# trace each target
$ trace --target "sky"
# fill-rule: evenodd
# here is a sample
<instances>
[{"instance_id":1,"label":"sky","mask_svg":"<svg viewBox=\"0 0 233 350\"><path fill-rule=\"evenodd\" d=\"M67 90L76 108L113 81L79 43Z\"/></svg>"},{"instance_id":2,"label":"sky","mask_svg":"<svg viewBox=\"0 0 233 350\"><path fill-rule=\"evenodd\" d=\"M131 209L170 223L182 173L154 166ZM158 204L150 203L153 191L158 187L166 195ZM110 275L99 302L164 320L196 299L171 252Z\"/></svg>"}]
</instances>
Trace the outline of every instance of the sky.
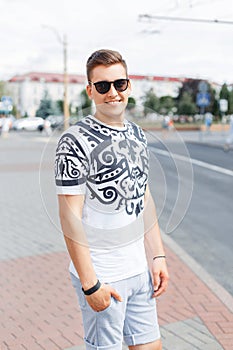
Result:
<instances>
[{"instance_id":1,"label":"sky","mask_svg":"<svg viewBox=\"0 0 233 350\"><path fill-rule=\"evenodd\" d=\"M68 43L67 50L68 73L75 74L85 74L85 64L87 59L93 51L102 48L118 50L127 61L130 74L151 75L173 77L186 77L204 79L219 83L233 84L233 0L128 0L81 0L0 0L0 51L0 80L6 80L17 74L24 74L28 72L51 72L58 73L63 71L63 46L57 36L63 39L66 34ZM232 21L232 24L200 23L157 20L147 21L139 21L139 15L143 14L201 19Z\"/></svg>"}]
</instances>

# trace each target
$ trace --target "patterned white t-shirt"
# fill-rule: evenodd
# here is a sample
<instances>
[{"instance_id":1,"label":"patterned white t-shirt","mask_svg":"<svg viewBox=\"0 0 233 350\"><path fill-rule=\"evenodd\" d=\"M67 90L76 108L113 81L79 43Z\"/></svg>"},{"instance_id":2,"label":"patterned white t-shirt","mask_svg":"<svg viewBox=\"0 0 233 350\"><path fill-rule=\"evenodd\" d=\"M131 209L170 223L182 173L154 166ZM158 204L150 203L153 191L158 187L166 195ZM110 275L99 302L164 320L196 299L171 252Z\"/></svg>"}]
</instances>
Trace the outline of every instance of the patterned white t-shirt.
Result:
<instances>
[{"instance_id":1,"label":"patterned white t-shirt","mask_svg":"<svg viewBox=\"0 0 233 350\"><path fill-rule=\"evenodd\" d=\"M65 194L69 195L84 194L85 198L82 220L89 246L92 260L98 278L103 282L112 282L136 275L144 271L147 265L144 247L144 225L143 220L144 196L148 178L148 155L146 138L141 128L132 122L126 121L123 128L114 128L101 122L92 116L87 116L63 133L58 143L56 152L55 171L57 194ZM71 261L70 271L77 276L77 273Z\"/></svg>"}]
</instances>

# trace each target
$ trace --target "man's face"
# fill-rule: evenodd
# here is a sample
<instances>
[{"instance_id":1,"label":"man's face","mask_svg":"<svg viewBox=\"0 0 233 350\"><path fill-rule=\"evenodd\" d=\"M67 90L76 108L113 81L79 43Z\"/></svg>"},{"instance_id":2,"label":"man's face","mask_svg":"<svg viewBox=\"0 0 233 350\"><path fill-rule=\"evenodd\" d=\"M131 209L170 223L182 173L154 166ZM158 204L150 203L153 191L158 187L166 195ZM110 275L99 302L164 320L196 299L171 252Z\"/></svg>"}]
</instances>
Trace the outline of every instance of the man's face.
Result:
<instances>
[{"instance_id":1,"label":"man's face","mask_svg":"<svg viewBox=\"0 0 233 350\"><path fill-rule=\"evenodd\" d=\"M121 92L116 90L113 84L111 84L110 90L104 94L100 94L96 89L96 88L93 84L87 85L87 91L88 95L94 102L96 106L96 117L101 119L103 121L113 122L113 123L123 119L125 109L127 105L129 95L131 91L131 86L129 81L128 87L125 91ZM122 64L115 64L108 67L101 65L93 69L91 77L91 82L94 83L104 81L112 82L119 79L125 79L127 78L125 69Z\"/></svg>"}]
</instances>

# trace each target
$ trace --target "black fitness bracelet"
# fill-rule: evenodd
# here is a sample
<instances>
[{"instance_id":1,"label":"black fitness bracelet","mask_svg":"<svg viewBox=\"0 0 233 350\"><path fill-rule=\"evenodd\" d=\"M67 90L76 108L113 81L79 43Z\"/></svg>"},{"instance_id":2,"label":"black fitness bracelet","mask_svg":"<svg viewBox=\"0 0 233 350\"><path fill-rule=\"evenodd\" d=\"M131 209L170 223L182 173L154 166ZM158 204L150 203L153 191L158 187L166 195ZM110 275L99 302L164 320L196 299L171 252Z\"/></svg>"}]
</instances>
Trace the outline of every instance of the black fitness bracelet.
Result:
<instances>
[{"instance_id":1,"label":"black fitness bracelet","mask_svg":"<svg viewBox=\"0 0 233 350\"><path fill-rule=\"evenodd\" d=\"M90 295L96 292L101 286L101 284L99 280L97 280L97 282L94 286L87 290L85 290L82 288L83 293L86 295Z\"/></svg>"}]
</instances>

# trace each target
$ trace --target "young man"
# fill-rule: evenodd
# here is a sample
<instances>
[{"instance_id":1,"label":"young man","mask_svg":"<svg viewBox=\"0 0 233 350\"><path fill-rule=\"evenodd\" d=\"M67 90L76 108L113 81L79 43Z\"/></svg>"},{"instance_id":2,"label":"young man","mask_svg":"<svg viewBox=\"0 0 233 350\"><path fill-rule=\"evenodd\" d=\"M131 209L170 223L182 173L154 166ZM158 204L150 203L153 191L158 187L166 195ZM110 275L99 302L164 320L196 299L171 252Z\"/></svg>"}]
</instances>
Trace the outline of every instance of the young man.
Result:
<instances>
[{"instance_id":1,"label":"young man","mask_svg":"<svg viewBox=\"0 0 233 350\"><path fill-rule=\"evenodd\" d=\"M119 53L111 50L100 50L93 53L87 61L87 72L88 84L86 88L88 96L94 101L96 110L94 116L87 116L66 131L60 138L57 149L55 171L61 225L71 259L70 270L72 281L78 296L83 319L86 349L102 349L121 350L123 338L129 349L140 350L161 350L160 334L157 319L155 297L163 293L167 287L168 277L164 250L158 226L154 204L148 188L148 153L146 139L141 129L135 124L126 120L124 116L131 88L125 61Z\"/></svg>"}]
</instances>

